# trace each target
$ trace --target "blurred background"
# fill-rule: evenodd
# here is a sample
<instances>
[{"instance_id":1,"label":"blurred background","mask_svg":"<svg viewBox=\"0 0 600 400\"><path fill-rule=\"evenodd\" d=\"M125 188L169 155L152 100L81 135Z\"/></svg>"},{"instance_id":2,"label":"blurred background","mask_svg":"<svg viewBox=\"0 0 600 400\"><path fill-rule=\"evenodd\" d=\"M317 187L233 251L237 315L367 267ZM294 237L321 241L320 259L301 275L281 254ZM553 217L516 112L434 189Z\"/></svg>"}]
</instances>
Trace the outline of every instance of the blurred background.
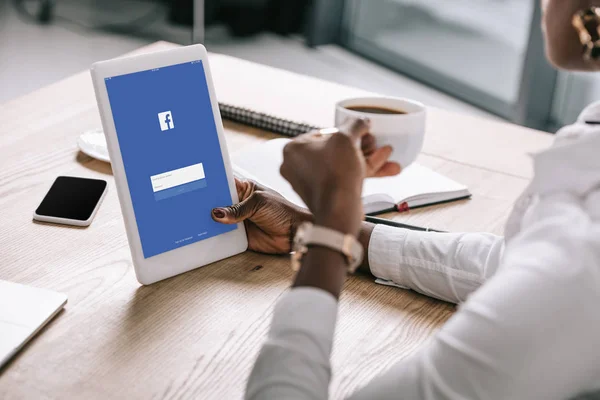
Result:
<instances>
[{"instance_id":1,"label":"blurred background","mask_svg":"<svg viewBox=\"0 0 600 400\"><path fill-rule=\"evenodd\" d=\"M0 0L0 103L4 102L88 68L93 62L114 57L161 39L181 44L204 43L209 50L385 94L415 98L429 105L494 118L500 118L531 127L552 131L574 120L585 105L600 98L600 76L557 72L545 61L540 24L540 5L536 0L346 0Z\"/></svg>"}]
</instances>

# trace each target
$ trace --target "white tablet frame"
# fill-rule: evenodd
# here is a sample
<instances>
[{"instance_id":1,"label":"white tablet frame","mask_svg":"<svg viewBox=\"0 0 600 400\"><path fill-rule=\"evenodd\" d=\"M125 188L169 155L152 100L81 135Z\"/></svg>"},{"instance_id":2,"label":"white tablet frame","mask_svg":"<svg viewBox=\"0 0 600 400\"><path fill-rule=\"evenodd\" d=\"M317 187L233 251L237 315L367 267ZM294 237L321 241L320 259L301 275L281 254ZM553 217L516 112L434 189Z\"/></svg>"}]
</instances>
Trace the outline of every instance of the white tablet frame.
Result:
<instances>
[{"instance_id":1,"label":"white tablet frame","mask_svg":"<svg viewBox=\"0 0 600 400\"><path fill-rule=\"evenodd\" d=\"M232 168L217 100L212 80L207 52L203 45L194 45L180 48L99 62L92 65L91 73L103 127L107 141L112 167L137 279L141 283L147 285L243 252L247 249L248 244L244 224L240 222L235 230L163 253L148 258L144 258L138 229L111 108L105 82L105 78L200 60L203 64L209 95L231 195L234 204L239 201L235 185Z\"/></svg>"}]
</instances>

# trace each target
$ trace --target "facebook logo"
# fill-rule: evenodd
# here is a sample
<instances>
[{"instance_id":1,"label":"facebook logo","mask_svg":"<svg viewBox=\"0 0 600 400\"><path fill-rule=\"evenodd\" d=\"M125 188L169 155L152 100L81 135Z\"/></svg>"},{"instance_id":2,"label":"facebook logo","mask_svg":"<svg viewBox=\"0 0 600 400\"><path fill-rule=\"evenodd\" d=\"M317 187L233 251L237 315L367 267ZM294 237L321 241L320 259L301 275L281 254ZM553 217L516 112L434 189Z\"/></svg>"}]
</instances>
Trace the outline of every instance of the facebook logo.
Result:
<instances>
[{"instance_id":1,"label":"facebook logo","mask_svg":"<svg viewBox=\"0 0 600 400\"><path fill-rule=\"evenodd\" d=\"M174 129L174 124L171 111L165 111L167 112L158 113L158 117L160 125L161 131L165 131L167 130Z\"/></svg>"}]
</instances>

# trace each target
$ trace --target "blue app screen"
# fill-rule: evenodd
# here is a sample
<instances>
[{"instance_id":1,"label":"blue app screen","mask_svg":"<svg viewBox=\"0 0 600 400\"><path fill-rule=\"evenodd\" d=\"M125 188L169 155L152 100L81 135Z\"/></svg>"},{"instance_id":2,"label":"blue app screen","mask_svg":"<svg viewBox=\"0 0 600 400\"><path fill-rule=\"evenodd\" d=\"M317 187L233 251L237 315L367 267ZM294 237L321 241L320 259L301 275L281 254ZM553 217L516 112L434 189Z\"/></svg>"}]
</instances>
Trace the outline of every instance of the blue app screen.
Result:
<instances>
[{"instance_id":1,"label":"blue app screen","mask_svg":"<svg viewBox=\"0 0 600 400\"><path fill-rule=\"evenodd\" d=\"M236 229L236 225L225 225L214 222L211 217L212 208L232 205L232 200L229 189L202 61L194 61L166 67L106 78L105 80L117 135L144 255L147 258Z\"/></svg>"}]
</instances>

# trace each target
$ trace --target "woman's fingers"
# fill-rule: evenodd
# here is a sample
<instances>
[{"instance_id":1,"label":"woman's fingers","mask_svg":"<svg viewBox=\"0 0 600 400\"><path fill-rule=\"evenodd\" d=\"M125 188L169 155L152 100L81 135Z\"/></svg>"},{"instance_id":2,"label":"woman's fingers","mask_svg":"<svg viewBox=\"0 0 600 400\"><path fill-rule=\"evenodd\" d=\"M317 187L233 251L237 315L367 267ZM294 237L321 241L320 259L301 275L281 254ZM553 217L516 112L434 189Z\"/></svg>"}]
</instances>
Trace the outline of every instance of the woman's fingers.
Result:
<instances>
[{"instance_id":1,"label":"woman's fingers","mask_svg":"<svg viewBox=\"0 0 600 400\"><path fill-rule=\"evenodd\" d=\"M251 195L253 188L250 182L246 181L240 180L237 178L234 179L235 183L236 189L238 195L239 201L243 201Z\"/></svg>"},{"instance_id":2,"label":"woman's fingers","mask_svg":"<svg viewBox=\"0 0 600 400\"><path fill-rule=\"evenodd\" d=\"M225 224L233 224L241 222L252 217L255 213L264 203L264 194L260 192L254 192L248 197L234 205L227 207L216 208L212 210L212 218L217 222Z\"/></svg>"},{"instance_id":3,"label":"woman's fingers","mask_svg":"<svg viewBox=\"0 0 600 400\"><path fill-rule=\"evenodd\" d=\"M288 254L291 250L291 243L289 234L283 235L274 235L263 230L257 225L249 220L245 221L245 226L248 239L248 246L250 250L268 254Z\"/></svg>"},{"instance_id":4,"label":"woman's fingers","mask_svg":"<svg viewBox=\"0 0 600 400\"><path fill-rule=\"evenodd\" d=\"M371 155L367 157L366 162L367 163L368 175L370 176L374 175L378 171L379 171L388 160L392 153L392 146L385 146L375 150Z\"/></svg>"},{"instance_id":5,"label":"woman's fingers","mask_svg":"<svg viewBox=\"0 0 600 400\"><path fill-rule=\"evenodd\" d=\"M370 133L364 136L363 137L361 143L361 150L363 154L365 157L369 157L377 148L376 140L374 136Z\"/></svg>"},{"instance_id":6,"label":"woman's fingers","mask_svg":"<svg viewBox=\"0 0 600 400\"><path fill-rule=\"evenodd\" d=\"M402 169L400 165L398 163L394 162L386 162L378 171L377 170L373 176L374 177L381 177L394 176L400 173Z\"/></svg>"},{"instance_id":7,"label":"woman's fingers","mask_svg":"<svg viewBox=\"0 0 600 400\"><path fill-rule=\"evenodd\" d=\"M392 146L385 146L374 151L371 155L366 158L367 168L367 175L370 177L381 177L397 175L401 172L401 166L397 163L388 161L393 151Z\"/></svg>"},{"instance_id":8,"label":"woman's fingers","mask_svg":"<svg viewBox=\"0 0 600 400\"><path fill-rule=\"evenodd\" d=\"M268 189L260 184L252 180L241 180L237 178L234 178L236 189L238 196L240 202L250 197L253 193L258 192L274 192L270 189Z\"/></svg>"}]
</instances>

